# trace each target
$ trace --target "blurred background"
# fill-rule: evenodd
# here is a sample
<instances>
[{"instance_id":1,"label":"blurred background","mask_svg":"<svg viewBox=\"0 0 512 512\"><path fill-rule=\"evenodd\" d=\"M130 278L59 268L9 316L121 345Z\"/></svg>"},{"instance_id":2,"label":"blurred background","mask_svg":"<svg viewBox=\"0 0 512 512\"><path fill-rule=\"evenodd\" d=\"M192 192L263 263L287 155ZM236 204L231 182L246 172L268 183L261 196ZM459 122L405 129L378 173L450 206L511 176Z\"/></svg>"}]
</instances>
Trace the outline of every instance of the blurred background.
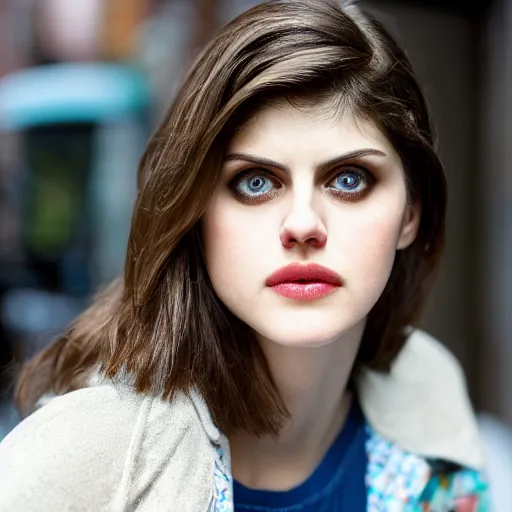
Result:
<instances>
[{"instance_id":1,"label":"blurred background","mask_svg":"<svg viewBox=\"0 0 512 512\"><path fill-rule=\"evenodd\" d=\"M147 138L163 114L190 61L223 23L257 2L249 0L0 0L0 366L23 361L46 344L88 303L91 293L121 271L135 190L136 167ZM440 153L446 167L450 189L447 250L444 264L422 325L441 340L458 356L466 373L474 406L489 420L512 426L512 115L512 1L467 2L463 0L383 1L363 3L397 36L413 61L429 100L437 128ZM10 373L1 382L0 440L19 419L10 402Z\"/></svg>"}]
</instances>

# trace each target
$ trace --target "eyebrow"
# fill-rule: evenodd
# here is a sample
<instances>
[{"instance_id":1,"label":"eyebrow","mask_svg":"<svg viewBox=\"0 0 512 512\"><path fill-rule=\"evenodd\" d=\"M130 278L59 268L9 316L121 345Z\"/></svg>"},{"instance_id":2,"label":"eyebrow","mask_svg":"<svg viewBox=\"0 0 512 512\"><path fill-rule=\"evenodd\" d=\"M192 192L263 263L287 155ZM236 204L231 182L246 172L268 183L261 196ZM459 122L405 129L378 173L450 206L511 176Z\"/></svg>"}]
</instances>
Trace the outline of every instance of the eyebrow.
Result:
<instances>
[{"instance_id":1,"label":"eyebrow","mask_svg":"<svg viewBox=\"0 0 512 512\"><path fill-rule=\"evenodd\" d=\"M320 171L333 166L345 163L346 161L367 156L371 156L386 157L387 155L382 151L372 148L364 148L345 153L320 163L316 169ZM290 172L289 167L278 162L268 159L245 153L233 153L226 156L225 161L244 161L259 165L262 165L276 168L286 172Z\"/></svg>"}]
</instances>

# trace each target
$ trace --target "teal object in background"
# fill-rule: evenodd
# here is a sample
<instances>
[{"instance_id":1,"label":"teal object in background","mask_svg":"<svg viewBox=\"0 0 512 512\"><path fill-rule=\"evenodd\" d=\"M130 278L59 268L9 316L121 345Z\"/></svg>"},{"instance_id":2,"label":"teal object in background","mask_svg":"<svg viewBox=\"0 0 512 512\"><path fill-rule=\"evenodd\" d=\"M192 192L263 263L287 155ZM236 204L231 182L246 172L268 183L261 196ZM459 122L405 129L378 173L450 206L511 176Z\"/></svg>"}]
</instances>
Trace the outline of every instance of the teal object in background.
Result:
<instances>
[{"instance_id":1,"label":"teal object in background","mask_svg":"<svg viewBox=\"0 0 512 512\"><path fill-rule=\"evenodd\" d=\"M136 184L137 165L147 140L152 96L148 78L141 70L126 64L96 63L61 63L25 68L0 79L0 132L18 132L23 143L22 163L23 177L17 180L21 188L18 195L23 218L24 240L31 252L58 264L59 277L62 286L78 294L78 284L87 277L87 286L80 285L80 290L97 287L115 277L122 269L133 204L137 193Z\"/></svg>"},{"instance_id":2,"label":"teal object in background","mask_svg":"<svg viewBox=\"0 0 512 512\"><path fill-rule=\"evenodd\" d=\"M10 74L0 81L0 130L22 130L39 125L73 122L105 123L119 120L127 116L132 116L148 108L150 99L149 85L144 75L134 68L123 65L92 63L66 64L47 65L29 68Z\"/></svg>"}]
</instances>

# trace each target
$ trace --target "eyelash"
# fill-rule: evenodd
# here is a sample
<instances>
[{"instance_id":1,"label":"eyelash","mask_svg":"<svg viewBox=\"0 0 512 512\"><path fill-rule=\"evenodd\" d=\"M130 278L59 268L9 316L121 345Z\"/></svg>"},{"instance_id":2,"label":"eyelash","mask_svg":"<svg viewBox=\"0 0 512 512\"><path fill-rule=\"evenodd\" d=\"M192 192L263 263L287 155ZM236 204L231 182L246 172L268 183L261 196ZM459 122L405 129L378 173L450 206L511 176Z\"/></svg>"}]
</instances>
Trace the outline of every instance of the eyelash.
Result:
<instances>
[{"instance_id":1,"label":"eyelash","mask_svg":"<svg viewBox=\"0 0 512 512\"><path fill-rule=\"evenodd\" d=\"M237 198L248 204L260 204L269 201L277 195L279 190L283 185L276 175L266 169L258 168L249 168L241 171L234 176L229 183L229 187L236 198ZM338 168L327 175L325 189L336 198L345 201L356 201L365 196L370 190L375 181L373 174L367 169L363 167L355 165L351 165L344 168ZM252 196L241 193L236 186L241 183L243 179L252 176L264 176L273 183L274 187L267 193L257 196ZM351 173L358 176L365 186L362 190L354 192L345 192L331 188L330 185L339 177L347 173Z\"/></svg>"}]
</instances>

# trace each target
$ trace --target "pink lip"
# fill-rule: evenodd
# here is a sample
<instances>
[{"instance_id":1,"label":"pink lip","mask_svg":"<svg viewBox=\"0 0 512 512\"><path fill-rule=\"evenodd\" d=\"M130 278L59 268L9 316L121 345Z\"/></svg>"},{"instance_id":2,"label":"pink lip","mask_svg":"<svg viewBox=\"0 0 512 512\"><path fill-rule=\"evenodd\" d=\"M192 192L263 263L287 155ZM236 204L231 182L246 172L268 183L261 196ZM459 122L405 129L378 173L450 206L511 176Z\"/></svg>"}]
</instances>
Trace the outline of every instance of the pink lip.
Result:
<instances>
[{"instance_id":1,"label":"pink lip","mask_svg":"<svg viewBox=\"0 0 512 512\"><path fill-rule=\"evenodd\" d=\"M265 284L278 294L285 297L300 300L313 300L323 297L332 293L338 288L342 286L342 281L339 275L333 271L327 268L317 264L305 264L293 263L278 270L268 277Z\"/></svg>"}]
</instances>

